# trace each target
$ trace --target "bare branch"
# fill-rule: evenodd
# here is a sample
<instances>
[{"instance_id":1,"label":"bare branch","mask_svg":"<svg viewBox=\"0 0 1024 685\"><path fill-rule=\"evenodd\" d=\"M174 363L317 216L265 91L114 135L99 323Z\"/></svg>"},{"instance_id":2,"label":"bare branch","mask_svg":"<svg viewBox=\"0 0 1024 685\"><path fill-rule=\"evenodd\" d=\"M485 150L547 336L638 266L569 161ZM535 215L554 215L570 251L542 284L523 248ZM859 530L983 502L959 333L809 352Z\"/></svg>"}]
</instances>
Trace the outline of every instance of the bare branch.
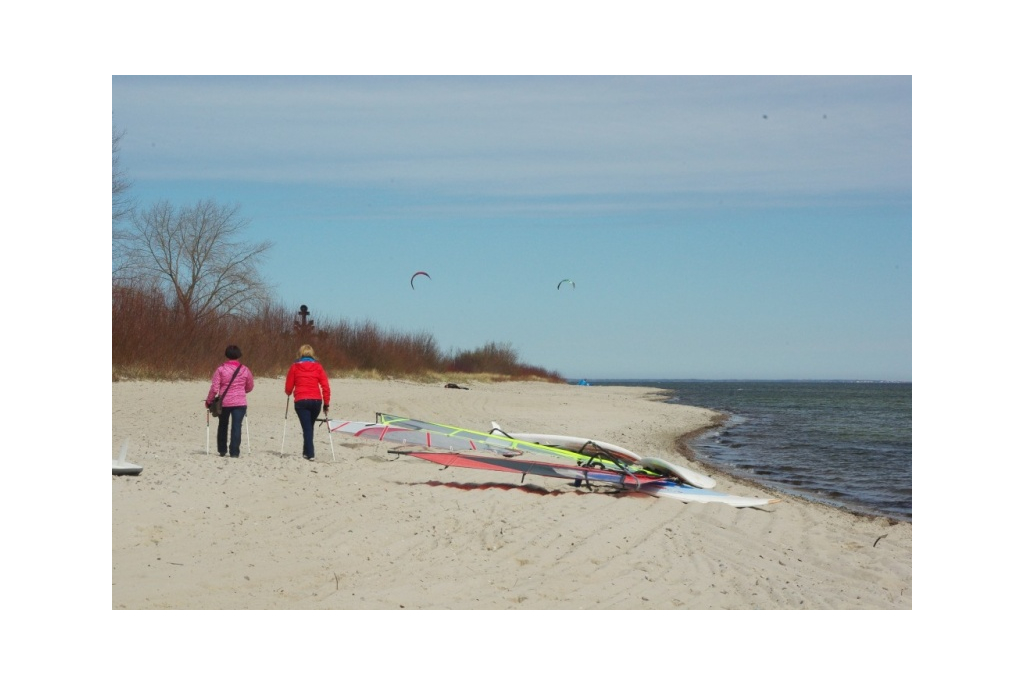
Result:
<instances>
[{"instance_id":1,"label":"bare branch","mask_svg":"<svg viewBox=\"0 0 1024 685\"><path fill-rule=\"evenodd\" d=\"M154 279L188 324L258 310L269 300L268 287L258 271L266 252L273 246L270 242L250 243L240 238L249 221L238 217L238 208L219 205L212 200L202 200L193 205L176 210L167 202L158 202L146 210L133 213L128 259L133 277Z\"/></svg>"},{"instance_id":2,"label":"bare branch","mask_svg":"<svg viewBox=\"0 0 1024 685\"><path fill-rule=\"evenodd\" d=\"M114 226L129 216L133 207L133 201L129 194L131 188L133 184L120 164L120 145L126 132L113 127L112 132L112 222Z\"/></svg>"},{"instance_id":3,"label":"bare branch","mask_svg":"<svg viewBox=\"0 0 1024 685\"><path fill-rule=\"evenodd\" d=\"M114 282L123 284L128 277L127 252L128 233L120 226L131 213L135 203L129 194L132 184L120 163L120 146L125 133L114 127L112 131L112 274Z\"/></svg>"}]
</instances>

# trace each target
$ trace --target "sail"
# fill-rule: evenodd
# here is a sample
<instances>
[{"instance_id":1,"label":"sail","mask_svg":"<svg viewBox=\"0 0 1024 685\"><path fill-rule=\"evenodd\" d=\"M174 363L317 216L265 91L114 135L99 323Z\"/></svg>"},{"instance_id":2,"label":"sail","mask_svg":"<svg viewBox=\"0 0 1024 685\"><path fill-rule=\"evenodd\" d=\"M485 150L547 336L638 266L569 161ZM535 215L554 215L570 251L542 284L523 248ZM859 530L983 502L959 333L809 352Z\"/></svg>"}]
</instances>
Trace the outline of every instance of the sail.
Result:
<instances>
[{"instance_id":1,"label":"sail","mask_svg":"<svg viewBox=\"0 0 1024 685\"><path fill-rule=\"evenodd\" d=\"M376 422L372 423L333 419L327 419L329 431L350 434L356 437L408 446L427 447L458 452L463 451L490 451L505 457L519 456L524 452L510 448L498 440L477 440L467 436L450 435L440 430L432 430L419 426L417 422L405 422L401 425Z\"/></svg>"},{"instance_id":2,"label":"sail","mask_svg":"<svg viewBox=\"0 0 1024 685\"><path fill-rule=\"evenodd\" d=\"M577 466L567 466L521 459L508 459L451 452L428 452L410 451L403 454L433 462L446 467L460 467L523 474L574 480L577 484L598 485L612 485L622 489L641 491L643 487L651 485L671 485L672 481L665 478L597 468Z\"/></svg>"},{"instance_id":3,"label":"sail","mask_svg":"<svg viewBox=\"0 0 1024 685\"><path fill-rule=\"evenodd\" d=\"M516 438L503 433L488 433L382 413L377 413L377 423L422 431L434 436L443 435L449 440L473 442L477 447L461 449L485 449L502 453L506 456L516 456L526 454L572 460L577 463L600 468L608 468L623 471L652 473L632 465L614 455L605 454L583 454L559 447Z\"/></svg>"},{"instance_id":4,"label":"sail","mask_svg":"<svg viewBox=\"0 0 1024 685\"><path fill-rule=\"evenodd\" d=\"M517 439L499 434L493 434L382 413L378 413L376 423L368 423L328 419L329 431L347 433L358 437L413 446L421 446L456 452L463 451L490 451L508 459L526 454L619 471L651 475L656 473L638 466L629 464L612 456L584 455L564 449Z\"/></svg>"}]
</instances>

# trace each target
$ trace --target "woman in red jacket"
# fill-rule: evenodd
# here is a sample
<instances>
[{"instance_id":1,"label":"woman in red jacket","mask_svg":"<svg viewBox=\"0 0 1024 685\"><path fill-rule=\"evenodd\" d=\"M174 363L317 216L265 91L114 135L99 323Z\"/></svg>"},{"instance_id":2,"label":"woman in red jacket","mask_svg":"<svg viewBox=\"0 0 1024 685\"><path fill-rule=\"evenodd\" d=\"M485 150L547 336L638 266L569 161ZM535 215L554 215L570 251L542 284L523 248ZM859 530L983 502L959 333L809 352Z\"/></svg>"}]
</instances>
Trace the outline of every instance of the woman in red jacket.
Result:
<instances>
[{"instance_id":1,"label":"woman in red jacket","mask_svg":"<svg viewBox=\"0 0 1024 685\"><path fill-rule=\"evenodd\" d=\"M303 457L309 460L314 460L315 456L313 440L313 430L316 419L322 408L326 417L329 408L330 400L330 387L326 373L320 363L315 358L313 348L306 343L300 347L298 360L291 365L285 381L285 394L291 396L294 389L294 407L303 431Z\"/></svg>"}]
</instances>

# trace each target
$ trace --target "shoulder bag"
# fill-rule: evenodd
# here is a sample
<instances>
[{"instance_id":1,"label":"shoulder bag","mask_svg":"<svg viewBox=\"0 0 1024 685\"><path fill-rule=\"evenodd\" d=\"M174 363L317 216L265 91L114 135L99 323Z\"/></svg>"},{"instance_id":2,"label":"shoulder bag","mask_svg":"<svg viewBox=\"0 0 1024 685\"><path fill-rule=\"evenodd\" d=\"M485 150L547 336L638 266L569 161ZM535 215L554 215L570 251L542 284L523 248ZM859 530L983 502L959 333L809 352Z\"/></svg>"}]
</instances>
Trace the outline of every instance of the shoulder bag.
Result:
<instances>
[{"instance_id":1,"label":"shoulder bag","mask_svg":"<svg viewBox=\"0 0 1024 685\"><path fill-rule=\"evenodd\" d=\"M223 408L223 398L238 374L243 365L239 364L226 387L224 389L223 393L215 396L209 408L210 412L214 417L218 417L222 414Z\"/></svg>"}]
</instances>

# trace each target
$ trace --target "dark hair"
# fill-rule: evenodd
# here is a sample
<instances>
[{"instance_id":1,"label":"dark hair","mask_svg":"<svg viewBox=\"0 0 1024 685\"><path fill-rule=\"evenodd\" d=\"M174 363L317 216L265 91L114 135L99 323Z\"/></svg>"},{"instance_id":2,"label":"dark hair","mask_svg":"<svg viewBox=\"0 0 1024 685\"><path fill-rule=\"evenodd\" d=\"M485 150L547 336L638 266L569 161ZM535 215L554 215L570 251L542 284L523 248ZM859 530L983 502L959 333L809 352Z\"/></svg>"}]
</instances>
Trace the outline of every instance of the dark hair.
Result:
<instances>
[{"instance_id":1,"label":"dark hair","mask_svg":"<svg viewBox=\"0 0 1024 685\"><path fill-rule=\"evenodd\" d=\"M242 357L242 352L240 348L236 345L229 345L225 351L225 355L228 359L232 360L236 360Z\"/></svg>"}]
</instances>

